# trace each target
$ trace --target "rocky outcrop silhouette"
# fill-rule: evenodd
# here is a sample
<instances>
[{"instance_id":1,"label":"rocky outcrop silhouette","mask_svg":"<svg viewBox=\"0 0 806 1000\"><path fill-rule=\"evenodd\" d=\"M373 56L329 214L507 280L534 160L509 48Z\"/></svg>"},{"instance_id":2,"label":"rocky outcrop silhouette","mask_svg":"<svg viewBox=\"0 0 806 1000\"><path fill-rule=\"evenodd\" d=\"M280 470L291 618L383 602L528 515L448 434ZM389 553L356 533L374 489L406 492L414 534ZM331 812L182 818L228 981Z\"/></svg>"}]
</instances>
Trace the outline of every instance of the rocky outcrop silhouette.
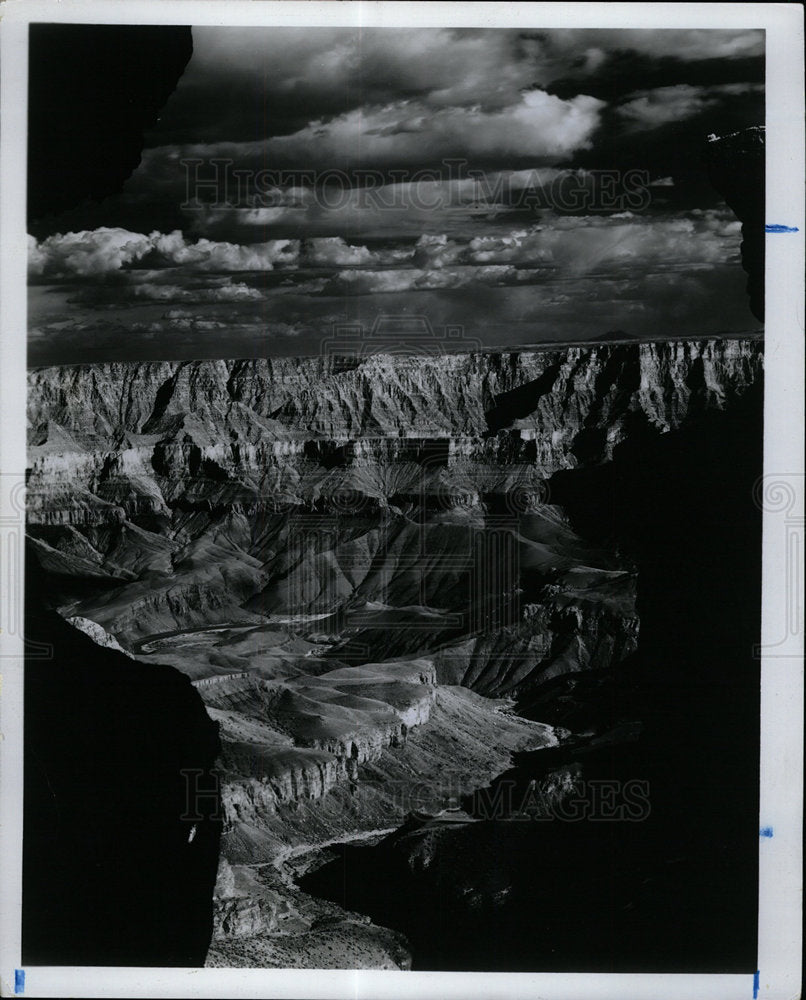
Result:
<instances>
[{"instance_id":1,"label":"rocky outcrop silhouette","mask_svg":"<svg viewBox=\"0 0 806 1000\"><path fill-rule=\"evenodd\" d=\"M723 136L710 136L704 155L710 180L742 223L741 255L743 268L748 274L747 289L752 313L759 321L764 322L765 204L765 127L759 126Z\"/></svg>"},{"instance_id":2,"label":"rocky outcrop silhouette","mask_svg":"<svg viewBox=\"0 0 806 1000\"><path fill-rule=\"evenodd\" d=\"M30 26L28 124L28 157L27 180L29 233L38 234L38 222L90 199L97 201L121 192L124 183L140 162L145 132L156 124L159 112L175 88L194 50L190 26L67 24L38 23Z\"/></svg>"},{"instance_id":3,"label":"rocky outcrop silhouette","mask_svg":"<svg viewBox=\"0 0 806 1000\"><path fill-rule=\"evenodd\" d=\"M204 963L212 932L213 892L218 860L222 810L211 772L220 748L217 724L211 720L187 677L169 666L138 663L112 647L104 647L47 607L48 583L30 553L26 565L25 637L30 651L25 668L25 749L22 945L23 962L33 965L198 966Z\"/></svg>"}]
</instances>

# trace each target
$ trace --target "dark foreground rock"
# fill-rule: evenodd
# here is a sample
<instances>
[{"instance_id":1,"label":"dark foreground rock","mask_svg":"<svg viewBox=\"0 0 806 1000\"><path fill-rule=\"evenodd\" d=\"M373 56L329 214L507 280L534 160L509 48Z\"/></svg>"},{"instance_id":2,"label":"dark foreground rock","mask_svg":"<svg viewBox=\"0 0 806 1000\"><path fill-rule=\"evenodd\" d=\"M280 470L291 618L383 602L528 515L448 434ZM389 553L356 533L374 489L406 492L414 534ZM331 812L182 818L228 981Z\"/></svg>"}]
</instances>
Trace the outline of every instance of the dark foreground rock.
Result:
<instances>
[{"instance_id":1,"label":"dark foreground rock","mask_svg":"<svg viewBox=\"0 0 806 1000\"><path fill-rule=\"evenodd\" d=\"M748 275L747 290L753 315L763 323L764 318L765 204L765 127L757 126L721 137L711 136L704 155L710 180L742 223L742 240L741 248L742 266Z\"/></svg>"},{"instance_id":2,"label":"dark foreground rock","mask_svg":"<svg viewBox=\"0 0 806 1000\"><path fill-rule=\"evenodd\" d=\"M102 647L44 606L43 582L33 559L28 559L26 606L25 746L23 896L23 962L35 965L201 966L212 934L213 890L218 862L220 827L218 794L188 798L188 783L197 775L200 788L210 788L210 770L219 751L218 729L188 679L171 667L139 664L116 650Z\"/></svg>"}]
</instances>

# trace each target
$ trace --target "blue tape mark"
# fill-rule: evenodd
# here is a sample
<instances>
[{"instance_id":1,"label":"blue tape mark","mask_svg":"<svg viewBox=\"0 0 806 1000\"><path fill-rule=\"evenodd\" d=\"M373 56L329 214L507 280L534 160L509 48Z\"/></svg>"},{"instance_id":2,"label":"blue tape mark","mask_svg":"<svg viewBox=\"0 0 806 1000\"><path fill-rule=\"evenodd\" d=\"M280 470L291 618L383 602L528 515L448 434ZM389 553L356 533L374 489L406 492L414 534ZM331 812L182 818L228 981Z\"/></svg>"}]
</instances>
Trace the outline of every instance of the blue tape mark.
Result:
<instances>
[{"instance_id":1,"label":"blue tape mark","mask_svg":"<svg viewBox=\"0 0 806 1000\"><path fill-rule=\"evenodd\" d=\"M753 1000L757 1000L758 995L760 986L760 973L758 969L754 974L753 993Z\"/></svg>"},{"instance_id":2,"label":"blue tape mark","mask_svg":"<svg viewBox=\"0 0 806 1000\"><path fill-rule=\"evenodd\" d=\"M15 995L19 995L24 994L25 986L25 971L21 969L15 969Z\"/></svg>"},{"instance_id":3,"label":"blue tape mark","mask_svg":"<svg viewBox=\"0 0 806 1000\"><path fill-rule=\"evenodd\" d=\"M772 838L774 834L774 830L772 826L768 826L760 828L759 833L760 837Z\"/></svg>"},{"instance_id":4,"label":"blue tape mark","mask_svg":"<svg viewBox=\"0 0 806 1000\"><path fill-rule=\"evenodd\" d=\"M797 227L792 227L781 224L767 224L765 227L765 233L794 233L799 231Z\"/></svg>"}]
</instances>

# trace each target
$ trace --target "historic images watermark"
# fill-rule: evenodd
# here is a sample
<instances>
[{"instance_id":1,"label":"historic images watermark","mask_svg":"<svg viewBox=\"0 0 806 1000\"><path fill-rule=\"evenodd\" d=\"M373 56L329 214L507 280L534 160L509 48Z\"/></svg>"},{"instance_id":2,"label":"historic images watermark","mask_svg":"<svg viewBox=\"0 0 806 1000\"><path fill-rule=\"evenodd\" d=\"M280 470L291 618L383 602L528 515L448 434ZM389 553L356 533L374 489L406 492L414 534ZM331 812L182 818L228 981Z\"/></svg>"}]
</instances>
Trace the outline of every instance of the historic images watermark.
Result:
<instances>
[{"instance_id":1,"label":"historic images watermark","mask_svg":"<svg viewBox=\"0 0 806 1000\"><path fill-rule=\"evenodd\" d=\"M540 780L534 778L525 784L514 780L504 779L474 793L472 797L472 814L474 818L484 820L589 822L641 822L647 820L651 811L649 782L645 779L633 778L625 780L607 778L593 779L567 773Z\"/></svg>"},{"instance_id":2,"label":"historic images watermark","mask_svg":"<svg viewBox=\"0 0 806 1000\"><path fill-rule=\"evenodd\" d=\"M52 644L34 641L25 636L23 580L25 560L26 496L25 476L3 473L0 476L0 658L14 658L19 656L18 647L14 640L23 639L22 653L27 661L51 660L53 656Z\"/></svg>"},{"instance_id":3,"label":"historic images watermark","mask_svg":"<svg viewBox=\"0 0 806 1000\"><path fill-rule=\"evenodd\" d=\"M753 653L757 657L785 658L802 657L803 609L804 525L804 475L791 473L764 474L757 481L754 488L754 501L765 516L765 544L776 556L776 583L781 599L767 605L775 612L774 630L777 637L773 642L756 646Z\"/></svg>"},{"instance_id":4,"label":"historic images watermark","mask_svg":"<svg viewBox=\"0 0 806 1000\"><path fill-rule=\"evenodd\" d=\"M421 358L434 358L459 352L478 352L482 350L481 340L466 333L464 326L457 324L449 324L438 327L433 326L429 318L423 314L380 314L370 326L358 323L336 323L320 341L320 351L325 356L359 359L377 355L385 355Z\"/></svg>"},{"instance_id":5,"label":"historic images watermark","mask_svg":"<svg viewBox=\"0 0 806 1000\"><path fill-rule=\"evenodd\" d=\"M220 775L217 770L207 770L200 768L182 768L180 772L184 790L184 810L179 817L181 821L196 824L206 821L219 822L224 820L222 801L222 785ZM195 838L195 828L190 828L189 841Z\"/></svg>"},{"instance_id":6,"label":"historic images watermark","mask_svg":"<svg viewBox=\"0 0 806 1000\"><path fill-rule=\"evenodd\" d=\"M350 815L355 811L349 799L358 792L387 803L389 823L399 823L404 816L416 824L455 824L480 821L533 822L644 822L651 814L650 782L643 778L585 778L577 771L565 770L527 781L503 778L486 787L476 788L477 778L459 771L441 773L437 780L379 780L362 778L345 754L342 785L351 791L348 797L329 797L328 809L331 820L340 812ZM180 771L184 785L185 806L179 820L191 824L189 839L193 840L198 824L204 822L235 822L238 817L226 815L227 787L218 771L189 768ZM262 780L265 798L272 801L272 808L297 808L298 802L285 787L267 778Z\"/></svg>"},{"instance_id":7,"label":"historic images watermark","mask_svg":"<svg viewBox=\"0 0 806 1000\"><path fill-rule=\"evenodd\" d=\"M444 159L438 169L370 169L282 170L239 166L234 159L223 157L205 158L189 157L179 160L184 171L185 197L180 207L186 211L217 209L262 209L311 206L321 211L335 212L347 208L370 213L407 210L418 212L438 211L458 202L481 207L500 205L519 210L551 210L562 213L608 213L645 211L652 202L652 186L649 173L643 169L546 170L541 169L488 173L471 167L465 159Z\"/></svg>"}]
</instances>

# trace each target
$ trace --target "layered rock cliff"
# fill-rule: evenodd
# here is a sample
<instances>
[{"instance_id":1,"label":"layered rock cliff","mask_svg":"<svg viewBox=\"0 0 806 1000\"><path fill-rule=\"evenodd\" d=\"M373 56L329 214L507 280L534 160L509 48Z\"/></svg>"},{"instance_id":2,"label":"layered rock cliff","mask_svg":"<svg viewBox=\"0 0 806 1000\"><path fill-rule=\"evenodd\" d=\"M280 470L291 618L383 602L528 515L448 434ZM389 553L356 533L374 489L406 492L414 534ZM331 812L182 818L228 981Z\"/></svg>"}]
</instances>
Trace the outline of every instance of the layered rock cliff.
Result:
<instances>
[{"instance_id":1,"label":"layered rock cliff","mask_svg":"<svg viewBox=\"0 0 806 1000\"><path fill-rule=\"evenodd\" d=\"M257 623L268 613L329 614L355 595L381 604L390 573L405 605L438 604L411 585L425 548L463 546L469 529L487 530L496 518L502 531L536 532L540 537L516 540L515 549L558 540L568 550L572 535L547 503L545 482L555 471L605 462L619 442L639 431L667 432L739 395L761 375L760 341L726 340L571 348L564 351L479 354L438 357L122 364L43 369L30 373L28 509L30 530L44 565L63 580L95 581L105 600L74 603L72 613L96 620L107 630L126 639L218 621ZM443 595L458 584L443 573L428 577Z\"/></svg>"},{"instance_id":2,"label":"layered rock cliff","mask_svg":"<svg viewBox=\"0 0 806 1000\"><path fill-rule=\"evenodd\" d=\"M84 512L90 524L127 516L164 514L181 497L188 503L224 503L231 507L289 500L315 500L325 488L350 487L379 503L423 483L428 491L435 470L470 460L473 468L523 461L545 478L557 470L608 458L636 418L662 431L677 428L695 409L717 408L759 377L761 347L756 339L604 345L543 352L530 351L411 357L321 358L167 363L117 363L37 369L29 377L29 425L34 503L38 476L52 486L67 480L93 493L96 506ZM36 523L58 523L58 493L34 512ZM401 465L387 483L382 474L389 462ZM361 475L366 465L378 472ZM70 504L70 516L81 517Z\"/></svg>"},{"instance_id":3,"label":"layered rock cliff","mask_svg":"<svg viewBox=\"0 0 806 1000\"><path fill-rule=\"evenodd\" d=\"M760 339L605 345L541 351L398 358L389 357L82 365L30 372L28 530L63 614L92 623L140 657L171 663L198 681L219 676L226 684L199 690L212 710L250 707L297 749L275 781L324 791L429 715L429 686L405 675L411 664L432 683L462 684L492 697L530 698L565 675L604 669L636 649L635 568L610 548L583 543L548 494L547 481L557 471L597 466L630 437L664 434L731 405L762 375ZM351 688L339 672L348 667L365 671Z\"/></svg>"},{"instance_id":4,"label":"layered rock cliff","mask_svg":"<svg viewBox=\"0 0 806 1000\"><path fill-rule=\"evenodd\" d=\"M603 677L638 647L637 568L605 532L586 542L550 493L557 476L598 468L630 441L649 442L731 408L762 379L762 344L758 338L629 344L451 356L112 364L34 370L29 379L28 533L59 611L104 645L117 644L138 661L171 665L191 677L221 735L220 771L226 867L219 873L213 962L304 963L322 914L278 875L243 871L244 866L274 862L289 849L395 826L412 809L411 789L427 784L436 809L446 794L468 794L505 768L512 750L544 745L556 738L545 726L504 716L494 698L511 698L539 719L559 719L580 679ZM405 967L400 941L361 932L375 967Z\"/></svg>"}]
</instances>

